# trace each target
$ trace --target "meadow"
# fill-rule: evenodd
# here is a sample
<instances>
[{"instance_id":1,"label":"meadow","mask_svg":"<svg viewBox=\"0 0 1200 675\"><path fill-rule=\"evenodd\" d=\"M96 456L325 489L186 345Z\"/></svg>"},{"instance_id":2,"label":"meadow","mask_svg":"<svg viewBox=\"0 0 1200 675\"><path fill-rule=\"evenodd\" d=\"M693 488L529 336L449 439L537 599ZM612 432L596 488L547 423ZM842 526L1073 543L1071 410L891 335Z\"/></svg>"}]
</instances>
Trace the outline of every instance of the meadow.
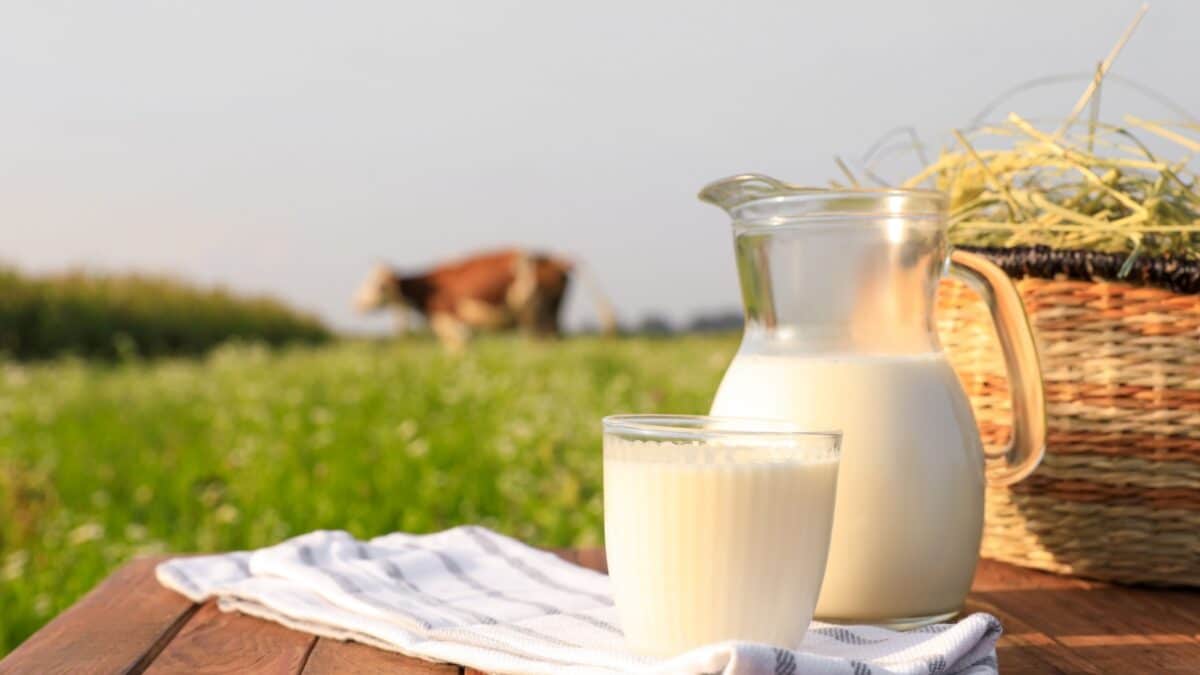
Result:
<instances>
[{"instance_id":1,"label":"meadow","mask_svg":"<svg viewBox=\"0 0 1200 675\"><path fill-rule=\"evenodd\" d=\"M393 531L428 532L463 523L479 523L541 546L589 546L603 542L599 417L616 412L704 412L737 342L733 335L666 338L577 338L545 343L500 337L478 341L463 355L448 355L429 340L347 341L273 349L254 343L226 344L201 357L99 362L67 357L39 362L0 361L0 655L4 654L130 557L152 553L240 549L263 546L317 528L343 528L362 538Z\"/></svg>"}]
</instances>

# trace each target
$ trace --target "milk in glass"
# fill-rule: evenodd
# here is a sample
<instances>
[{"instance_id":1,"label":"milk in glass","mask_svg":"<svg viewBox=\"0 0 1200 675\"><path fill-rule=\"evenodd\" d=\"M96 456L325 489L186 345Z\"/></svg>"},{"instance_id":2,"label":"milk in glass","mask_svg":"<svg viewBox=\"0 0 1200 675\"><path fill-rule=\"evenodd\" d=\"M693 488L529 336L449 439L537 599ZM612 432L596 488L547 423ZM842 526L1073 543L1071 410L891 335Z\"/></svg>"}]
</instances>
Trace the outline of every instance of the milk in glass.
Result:
<instances>
[{"instance_id":1,"label":"milk in glass","mask_svg":"<svg viewBox=\"0 0 1200 675\"><path fill-rule=\"evenodd\" d=\"M607 560L623 629L631 650L664 657L710 643L734 639L794 648L800 643L810 622L827 555L838 474L837 451L800 451L784 448L723 446L704 443L641 441L606 435L604 454L604 499Z\"/></svg>"}]
</instances>

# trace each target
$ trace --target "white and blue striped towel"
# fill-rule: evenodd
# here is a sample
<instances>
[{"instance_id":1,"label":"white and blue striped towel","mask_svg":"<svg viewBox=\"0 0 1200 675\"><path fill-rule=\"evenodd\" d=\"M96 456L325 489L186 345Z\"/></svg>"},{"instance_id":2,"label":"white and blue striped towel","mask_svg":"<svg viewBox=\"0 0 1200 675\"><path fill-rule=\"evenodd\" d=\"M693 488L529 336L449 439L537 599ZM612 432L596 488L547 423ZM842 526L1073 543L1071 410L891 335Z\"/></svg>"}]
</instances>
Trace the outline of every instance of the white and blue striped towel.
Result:
<instances>
[{"instance_id":1,"label":"white and blue striped towel","mask_svg":"<svg viewBox=\"0 0 1200 675\"><path fill-rule=\"evenodd\" d=\"M833 626L815 622L797 651L737 642L710 645L665 661L636 656L625 649L606 577L480 527L461 527L431 535L392 534L363 542L342 531L317 531L259 551L174 559L157 566L159 581L197 602L216 597L222 610L239 611L322 636L357 641L422 658L463 664L489 672L588 675L621 672L744 675L964 673L986 675L998 672L994 645L1002 629L995 617L976 613L953 625L938 625L904 633L863 626Z\"/></svg>"}]
</instances>

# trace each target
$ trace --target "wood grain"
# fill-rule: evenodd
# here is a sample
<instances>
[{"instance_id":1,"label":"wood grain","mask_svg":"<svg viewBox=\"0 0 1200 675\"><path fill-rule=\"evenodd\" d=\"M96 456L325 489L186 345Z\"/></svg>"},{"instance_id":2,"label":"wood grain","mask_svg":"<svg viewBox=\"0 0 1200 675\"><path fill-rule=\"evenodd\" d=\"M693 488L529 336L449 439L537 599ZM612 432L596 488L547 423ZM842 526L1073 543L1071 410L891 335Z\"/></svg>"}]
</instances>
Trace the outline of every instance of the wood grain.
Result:
<instances>
[{"instance_id":1,"label":"wood grain","mask_svg":"<svg viewBox=\"0 0 1200 675\"><path fill-rule=\"evenodd\" d=\"M582 549L551 549L552 553L566 561L603 573L607 573L607 563L604 549L600 548L584 548Z\"/></svg>"},{"instance_id":2,"label":"wood grain","mask_svg":"<svg viewBox=\"0 0 1200 675\"><path fill-rule=\"evenodd\" d=\"M603 573L607 573L608 569L604 550L597 548L589 548L578 550L577 564Z\"/></svg>"},{"instance_id":3,"label":"wood grain","mask_svg":"<svg viewBox=\"0 0 1200 675\"><path fill-rule=\"evenodd\" d=\"M195 611L195 605L182 596L161 586L154 577L154 566L166 557L139 558L123 566L79 601L32 636L0 662L0 673L34 673L41 675L87 671L102 673L137 673L152 660Z\"/></svg>"},{"instance_id":4,"label":"wood grain","mask_svg":"<svg viewBox=\"0 0 1200 675\"><path fill-rule=\"evenodd\" d=\"M1102 670L1076 655L1068 648L1032 626L1017 616L987 601L976 594L971 594L963 611L968 613L987 612L997 617L1005 630L997 645L997 656L1003 674L1077 673L1100 674Z\"/></svg>"},{"instance_id":5,"label":"wood grain","mask_svg":"<svg viewBox=\"0 0 1200 675\"><path fill-rule=\"evenodd\" d=\"M301 671L316 640L315 636L291 630L280 625L245 615L219 611L212 601L203 605L195 615L144 672L148 674L187 673L252 673L293 675Z\"/></svg>"},{"instance_id":6,"label":"wood grain","mask_svg":"<svg viewBox=\"0 0 1200 675\"><path fill-rule=\"evenodd\" d=\"M1066 588L1099 588L1108 587L1104 583L1063 576L1016 566L988 559L980 559L971 586L971 592L982 592L996 590L1059 589Z\"/></svg>"},{"instance_id":7,"label":"wood grain","mask_svg":"<svg viewBox=\"0 0 1200 675\"><path fill-rule=\"evenodd\" d=\"M354 673L366 675L460 675L462 668L453 664L432 663L356 643L319 638L303 670L303 675L330 675L342 673Z\"/></svg>"},{"instance_id":8,"label":"wood grain","mask_svg":"<svg viewBox=\"0 0 1200 675\"><path fill-rule=\"evenodd\" d=\"M211 603L198 607L158 585L152 573L156 559L142 559L124 567L1 661L0 674L90 672L137 673L203 673L230 672L320 675L344 672L456 675L465 671L459 666L426 662L359 644L317 638L243 615L220 613ZM1200 593L1186 590L1157 590L1130 588L1048 574L985 560L980 562L966 610L991 612L1006 628L997 650L1003 675L1043 673L1200 672ZM606 570L603 549L554 550L563 559L600 571ZM481 675L468 668L466 674Z\"/></svg>"},{"instance_id":9,"label":"wood grain","mask_svg":"<svg viewBox=\"0 0 1200 675\"><path fill-rule=\"evenodd\" d=\"M1000 590L977 593L974 597L1019 617L1036 630L1069 649L1071 653L1106 673L1126 672L1193 673L1200 672L1200 642L1195 637L1195 629L1176 615L1154 610L1156 591L1103 588L1085 589Z\"/></svg>"}]
</instances>

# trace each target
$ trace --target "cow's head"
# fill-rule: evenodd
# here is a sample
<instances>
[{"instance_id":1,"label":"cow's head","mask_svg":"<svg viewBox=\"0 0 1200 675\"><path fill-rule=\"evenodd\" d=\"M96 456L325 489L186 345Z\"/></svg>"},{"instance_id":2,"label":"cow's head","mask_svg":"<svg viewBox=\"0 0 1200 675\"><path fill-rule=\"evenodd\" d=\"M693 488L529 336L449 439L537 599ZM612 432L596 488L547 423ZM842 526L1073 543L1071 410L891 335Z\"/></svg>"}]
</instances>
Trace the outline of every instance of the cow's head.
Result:
<instances>
[{"instance_id":1,"label":"cow's head","mask_svg":"<svg viewBox=\"0 0 1200 675\"><path fill-rule=\"evenodd\" d=\"M403 303L403 299L399 291L399 285L396 273L389 266L382 264L377 264L368 275L355 294L353 302L355 308L360 312L371 312L392 304Z\"/></svg>"}]
</instances>

